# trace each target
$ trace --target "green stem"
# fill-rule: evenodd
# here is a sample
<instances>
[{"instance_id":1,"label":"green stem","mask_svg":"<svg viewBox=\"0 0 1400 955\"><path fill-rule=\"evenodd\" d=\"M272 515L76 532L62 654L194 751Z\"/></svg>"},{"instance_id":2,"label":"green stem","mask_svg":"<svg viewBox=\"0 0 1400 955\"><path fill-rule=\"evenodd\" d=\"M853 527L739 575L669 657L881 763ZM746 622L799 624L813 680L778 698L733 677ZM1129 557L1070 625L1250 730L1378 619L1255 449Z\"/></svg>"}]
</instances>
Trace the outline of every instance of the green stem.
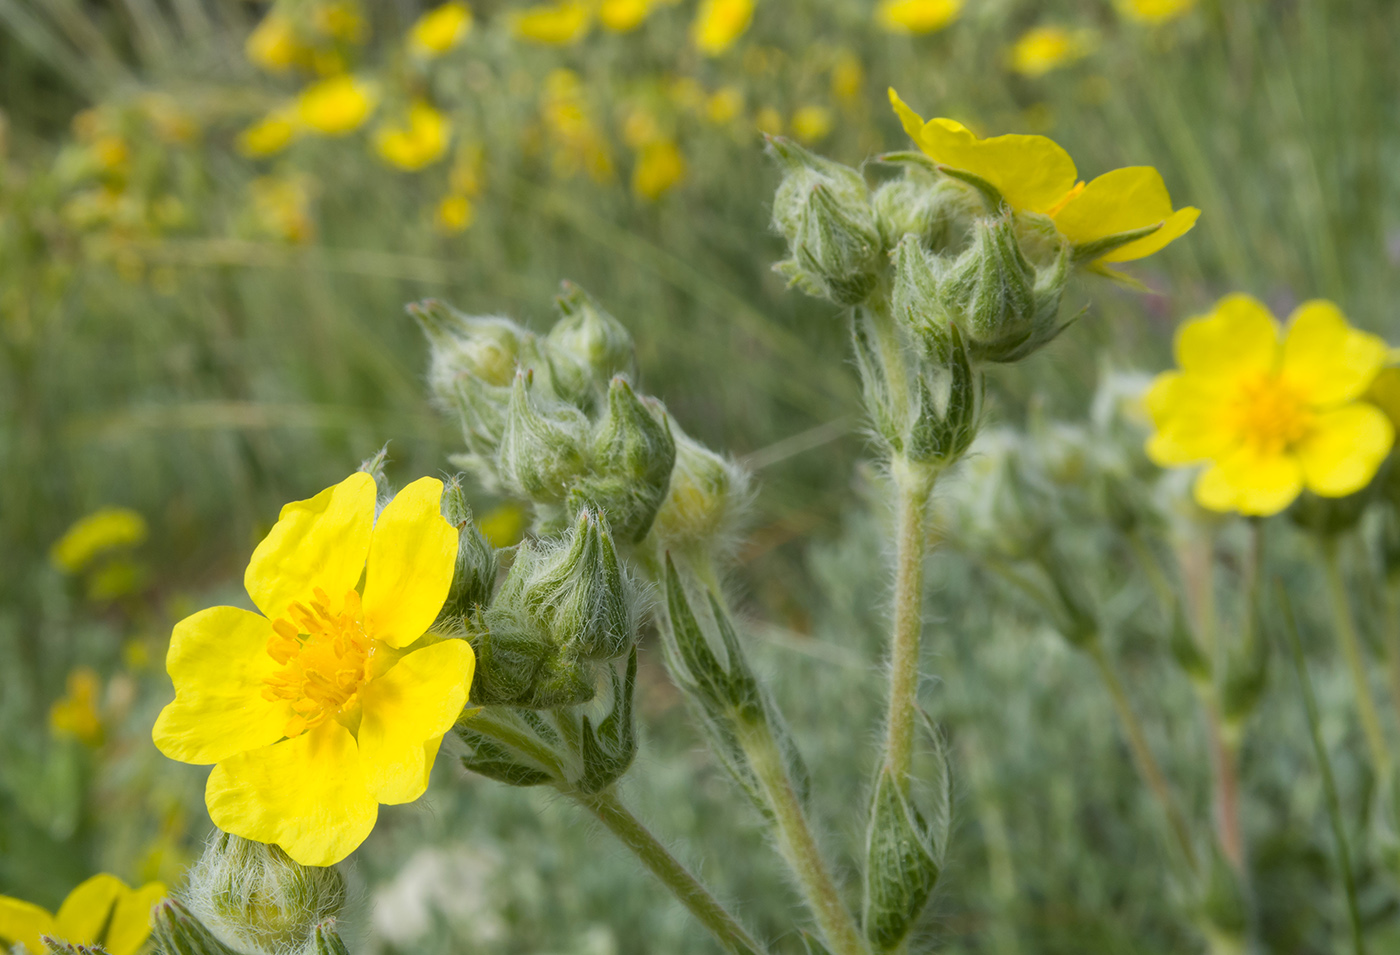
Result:
<instances>
[{"instance_id":1,"label":"green stem","mask_svg":"<svg viewBox=\"0 0 1400 955\"><path fill-rule=\"evenodd\" d=\"M659 842L640 820L621 802L612 787L595 794L570 793L571 797L608 828L675 896L715 937L727 951L736 955L761 955L765 950L715 898L703 884Z\"/></svg>"},{"instance_id":2,"label":"green stem","mask_svg":"<svg viewBox=\"0 0 1400 955\"><path fill-rule=\"evenodd\" d=\"M1384 585L1387 670L1389 689L1397 715L1400 715L1400 579L1386 581Z\"/></svg>"},{"instance_id":3,"label":"green stem","mask_svg":"<svg viewBox=\"0 0 1400 955\"><path fill-rule=\"evenodd\" d=\"M797 879L827 944L835 955L868 955L868 950L827 868L790 779L780 750L767 723L742 723L739 728L739 742L760 785L776 822L779 848Z\"/></svg>"},{"instance_id":4,"label":"green stem","mask_svg":"<svg viewBox=\"0 0 1400 955\"><path fill-rule=\"evenodd\" d=\"M1353 682L1359 716L1376 773L1383 779L1388 779L1393 763L1366 670L1363 654L1352 613L1335 541L1327 540L1322 543L1323 563L1333 616L1333 626Z\"/></svg>"},{"instance_id":5,"label":"green stem","mask_svg":"<svg viewBox=\"0 0 1400 955\"><path fill-rule=\"evenodd\" d=\"M907 792L912 758L916 718L922 626L923 570L927 547L929 501L937 472L913 465L897 456L891 463L896 491L896 557L893 620L885 763L897 783Z\"/></svg>"},{"instance_id":6,"label":"green stem","mask_svg":"<svg viewBox=\"0 0 1400 955\"><path fill-rule=\"evenodd\" d=\"M1140 773L1158 801L1183 856L1192 872L1199 872L1199 865L1187 822L1173 796L1165 775L1151 751L1141 724L1132 707L1127 693L1100 640L1096 639L1087 649L1107 689Z\"/></svg>"}]
</instances>

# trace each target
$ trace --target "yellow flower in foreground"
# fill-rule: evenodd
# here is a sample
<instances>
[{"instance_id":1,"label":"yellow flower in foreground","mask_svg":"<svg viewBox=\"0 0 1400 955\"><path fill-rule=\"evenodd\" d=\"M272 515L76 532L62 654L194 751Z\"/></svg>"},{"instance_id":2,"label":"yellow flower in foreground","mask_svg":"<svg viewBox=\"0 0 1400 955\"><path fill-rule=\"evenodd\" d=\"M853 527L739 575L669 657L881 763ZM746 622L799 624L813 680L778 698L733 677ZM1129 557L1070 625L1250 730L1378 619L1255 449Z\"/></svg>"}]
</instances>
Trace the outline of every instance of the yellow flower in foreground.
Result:
<instances>
[{"instance_id":1,"label":"yellow flower in foreground","mask_svg":"<svg viewBox=\"0 0 1400 955\"><path fill-rule=\"evenodd\" d=\"M425 13L414 23L409 32L409 47L415 54L426 59L438 57L460 44L472 29L473 21L469 7L464 3L454 0Z\"/></svg>"},{"instance_id":2,"label":"yellow flower in foreground","mask_svg":"<svg viewBox=\"0 0 1400 955\"><path fill-rule=\"evenodd\" d=\"M240 153L251 158L259 158L273 155L282 151L293 141L299 130L299 119L296 109L285 107L274 111L241 132L237 140L237 146Z\"/></svg>"},{"instance_id":3,"label":"yellow flower in foreground","mask_svg":"<svg viewBox=\"0 0 1400 955\"><path fill-rule=\"evenodd\" d=\"M876 12L876 18L881 27L889 31L916 34L926 34L942 29L954 21L960 14L964 0L881 0Z\"/></svg>"},{"instance_id":4,"label":"yellow flower in foreground","mask_svg":"<svg viewBox=\"0 0 1400 955\"><path fill-rule=\"evenodd\" d=\"M599 20L604 27L613 32L628 32L640 26L651 12L653 0L602 0L598 10Z\"/></svg>"},{"instance_id":5,"label":"yellow flower in foreground","mask_svg":"<svg viewBox=\"0 0 1400 955\"><path fill-rule=\"evenodd\" d=\"M695 45L705 55L715 56L727 51L750 26L754 11L754 0L703 0L692 27L692 32Z\"/></svg>"},{"instance_id":6,"label":"yellow flower in foreground","mask_svg":"<svg viewBox=\"0 0 1400 955\"><path fill-rule=\"evenodd\" d=\"M69 573L77 573L84 569L94 558L105 551L136 546L146 539L148 531L144 518L137 512L128 508L107 507L98 510L76 521L51 548L50 559L55 566Z\"/></svg>"},{"instance_id":7,"label":"yellow flower in foreground","mask_svg":"<svg viewBox=\"0 0 1400 955\"><path fill-rule=\"evenodd\" d=\"M677 145L669 139L661 139L647 144L641 149L633 172L632 187L634 193L649 200L655 200L683 180L686 172L686 163Z\"/></svg>"},{"instance_id":8,"label":"yellow flower in foreground","mask_svg":"<svg viewBox=\"0 0 1400 955\"><path fill-rule=\"evenodd\" d=\"M1159 173L1151 167L1125 167L1100 176L1086 184L1077 180L1077 168L1068 153L1050 138L1038 135L1011 134L981 139L957 121L938 117L926 122L890 89L889 96L906 132L935 163L975 175L995 187L1013 209L1051 216L1057 230L1076 246L1157 225L1156 231L1098 258L1101 263L1129 261L1150 255L1191 229L1200 213L1192 207L1175 210Z\"/></svg>"},{"instance_id":9,"label":"yellow flower in foreground","mask_svg":"<svg viewBox=\"0 0 1400 955\"><path fill-rule=\"evenodd\" d=\"M511 22L512 32L519 38L550 45L569 45L579 40L588 32L592 22L592 9L589 4L575 0L567 0L555 4L534 6L515 14Z\"/></svg>"},{"instance_id":10,"label":"yellow flower in foreground","mask_svg":"<svg viewBox=\"0 0 1400 955\"><path fill-rule=\"evenodd\" d=\"M377 91L372 84L348 75L339 75L317 82L303 90L297 99L297 113L300 120L306 127L328 136L339 136L349 134L364 124L378 103Z\"/></svg>"},{"instance_id":11,"label":"yellow flower in foreground","mask_svg":"<svg viewBox=\"0 0 1400 955\"><path fill-rule=\"evenodd\" d=\"M249 61L271 72L284 72L306 59L310 51L298 40L293 23L284 15L273 10L264 17L249 35L245 44L245 54Z\"/></svg>"},{"instance_id":12,"label":"yellow flower in foreground","mask_svg":"<svg viewBox=\"0 0 1400 955\"><path fill-rule=\"evenodd\" d=\"M101 685L98 675L90 667L79 667L70 672L67 678L67 695L52 705L49 717L50 727L56 734L73 736L85 744L95 746L101 742L103 729L97 703Z\"/></svg>"},{"instance_id":13,"label":"yellow flower in foreground","mask_svg":"<svg viewBox=\"0 0 1400 955\"><path fill-rule=\"evenodd\" d=\"M175 760L215 765L206 786L206 801L213 823L229 833L278 845L301 864L325 866L339 862L363 842L375 824L379 804L409 803L423 794L440 742L463 712L474 669L474 652L465 640L425 637L448 593L456 561L457 531L440 515L441 481L425 477L401 490L376 518L376 486L369 474L357 473L312 498L285 505L277 523L255 550L245 574L245 587L261 614L223 605L186 617L174 629L166 663L178 695L160 714L152 734L158 749Z\"/></svg>"},{"instance_id":14,"label":"yellow flower in foreground","mask_svg":"<svg viewBox=\"0 0 1400 955\"><path fill-rule=\"evenodd\" d=\"M392 165L407 171L419 170L439 160L446 154L451 134L451 125L447 117L431 105L423 101L416 101L410 108L406 122L381 127L376 133L375 144L380 157Z\"/></svg>"},{"instance_id":15,"label":"yellow flower in foreground","mask_svg":"<svg viewBox=\"0 0 1400 955\"><path fill-rule=\"evenodd\" d=\"M1165 23L1185 15L1196 6L1198 0L1117 0L1117 6L1121 14L1130 19L1153 24Z\"/></svg>"},{"instance_id":16,"label":"yellow flower in foreground","mask_svg":"<svg viewBox=\"0 0 1400 955\"><path fill-rule=\"evenodd\" d=\"M1038 77L1083 58L1094 48L1094 34L1088 30L1070 30L1055 26L1040 26L1032 29L1023 34L1011 48L1009 58L1011 68L1016 72L1029 77Z\"/></svg>"},{"instance_id":17,"label":"yellow flower in foreground","mask_svg":"<svg viewBox=\"0 0 1400 955\"><path fill-rule=\"evenodd\" d=\"M80 945L99 945L111 955L136 955L151 933L151 909L166 896L166 886L157 882L148 883L139 889L132 889L114 875L99 874L81 883L69 894L56 915L30 903L0 895L0 952L13 951L13 945L20 944L32 955L40 955L47 950L40 939L45 935Z\"/></svg>"},{"instance_id":18,"label":"yellow flower in foreground","mask_svg":"<svg viewBox=\"0 0 1400 955\"><path fill-rule=\"evenodd\" d=\"M1308 301L1295 310L1282 337L1277 323L1263 303L1243 294L1223 298L1210 314L1190 320L1177 331L1176 354L1180 370L1159 374L1144 399L1156 430L1147 443L1147 454L1160 466L1209 465L1195 482L1195 499L1207 509L1263 516L1274 514L1290 505L1304 488L1324 497L1342 497L1365 488L1392 447L1396 430L1383 412L1361 399L1386 360L1387 348L1381 339L1351 328L1337 307L1328 301Z\"/></svg>"}]
</instances>

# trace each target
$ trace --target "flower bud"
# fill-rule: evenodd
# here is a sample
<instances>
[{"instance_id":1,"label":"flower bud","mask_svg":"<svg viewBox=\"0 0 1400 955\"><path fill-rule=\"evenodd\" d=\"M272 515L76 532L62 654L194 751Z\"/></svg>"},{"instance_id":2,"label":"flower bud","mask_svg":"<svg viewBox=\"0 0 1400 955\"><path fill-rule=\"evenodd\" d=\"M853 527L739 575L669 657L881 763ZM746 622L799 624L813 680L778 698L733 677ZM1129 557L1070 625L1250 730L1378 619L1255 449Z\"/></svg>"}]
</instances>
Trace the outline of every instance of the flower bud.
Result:
<instances>
[{"instance_id":1,"label":"flower bud","mask_svg":"<svg viewBox=\"0 0 1400 955\"><path fill-rule=\"evenodd\" d=\"M582 479L572 493L579 501L606 512L616 534L625 541L636 543L646 536L669 488L676 457L676 447L664 408L655 399L641 399L621 376L613 378L609 388L607 411L595 430L592 447L594 471Z\"/></svg>"},{"instance_id":2,"label":"flower bud","mask_svg":"<svg viewBox=\"0 0 1400 955\"><path fill-rule=\"evenodd\" d=\"M939 251L947 247L957 235L959 222L969 217L973 210L968 201L968 192L962 185L945 177L936 177L918 168L906 166L905 176L882 183L873 193L871 204L884 249L893 250L906 235L913 235L921 247L931 251Z\"/></svg>"},{"instance_id":3,"label":"flower bud","mask_svg":"<svg viewBox=\"0 0 1400 955\"><path fill-rule=\"evenodd\" d=\"M239 951L277 952L298 950L311 941L316 924L340 913L346 901L346 886L338 868L302 866L289 858L280 848L216 831L198 862L189 872L184 904L222 942Z\"/></svg>"},{"instance_id":4,"label":"flower bud","mask_svg":"<svg viewBox=\"0 0 1400 955\"><path fill-rule=\"evenodd\" d=\"M578 285L565 281L556 302L562 316L545 337L545 347L551 361L555 388L561 396L587 410L595 406L608 382L614 375L632 372L634 364L634 344L630 332Z\"/></svg>"},{"instance_id":5,"label":"flower bud","mask_svg":"<svg viewBox=\"0 0 1400 955\"><path fill-rule=\"evenodd\" d=\"M891 452L902 452L908 426L908 417L903 403L895 401L895 388L890 379L890 370L885 362L887 357L906 364L903 374L907 379L909 372L903 349L892 355L879 347L873 318L866 309L857 309L851 324L853 349L861 383L864 403L876 431Z\"/></svg>"},{"instance_id":6,"label":"flower bud","mask_svg":"<svg viewBox=\"0 0 1400 955\"><path fill-rule=\"evenodd\" d=\"M894 275L890 306L895 319L904 327L917 334L926 352L939 356L945 355L950 345L950 329L954 323L940 293L940 284L945 270L941 259L925 249L916 237L907 235L896 244L892 255Z\"/></svg>"},{"instance_id":7,"label":"flower bud","mask_svg":"<svg viewBox=\"0 0 1400 955\"><path fill-rule=\"evenodd\" d=\"M445 483L442 499L443 518L458 528L459 538L455 571L448 596L438 617L439 623L448 624L460 621L488 604L494 591L498 570L498 563L494 549L485 538L474 521L472 511L466 500L460 477L453 477Z\"/></svg>"},{"instance_id":8,"label":"flower bud","mask_svg":"<svg viewBox=\"0 0 1400 955\"><path fill-rule=\"evenodd\" d=\"M157 950L167 955L239 955L234 950L225 945L181 904L172 900L165 900L158 904L152 912L152 935L156 943Z\"/></svg>"},{"instance_id":9,"label":"flower bud","mask_svg":"<svg viewBox=\"0 0 1400 955\"><path fill-rule=\"evenodd\" d=\"M969 449L977 433L984 394L984 380L973 368L963 337L957 326L950 326L951 333L944 360L924 363L918 378L918 399L916 413L904 445L906 458L916 463L943 469L957 460Z\"/></svg>"},{"instance_id":10,"label":"flower bud","mask_svg":"<svg viewBox=\"0 0 1400 955\"><path fill-rule=\"evenodd\" d=\"M940 749L942 786L940 805L933 824L927 823L889 769L882 770L876 782L867 834L863 918L865 933L877 953L897 950L927 902L940 876L949 833L951 795L946 762Z\"/></svg>"},{"instance_id":11,"label":"flower bud","mask_svg":"<svg viewBox=\"0 0 1400 955\"><path fill-rule=\"evenodd\" d=\"M675 441L676 457L667 494L655 517L654 534L663 547L682 551L709 548L722 549L728 545L743 519L749 502L749 473L739 465L716 454L673 425L671 430Z\"/></svg>"},{"instance_id":12,"label":"flower bud","mask_svg":"<svg viewBox=\"0 0 1400 955\"><path fill-rule=\"evenodd\" d=\"M314 941L315 955L348 955L348 951L335 928L335 923L333 919L319 924L315 927Z\"/></svg>"},{"instance_id":13,"label":"flower bud","mask_svg":"<svg viewBox=\"0 0 1400 955\"><path fill-rule=\"evenodd\" d=\"M817 156L781 137L770 137L768 151L783 165L786 174L774 197L773 224L787 239L792 258L776 266L778 271L803 290L847 307L866 300L877 284L881 250L881 235L870 206L869 189L864 179L856 170Z\"/></svg>"},{"instance_id":14,"label":"flower bud","mask_svg":"<svg viewBox=\"0 0 1400 955\"><path fill-rule=\"evenodd\" d=\"M481 619L471 621L470 641L476 654L476 672L470 692L470 703L480 706L505 705L532 708L541 708L585 702L593 696L593 687L583 675L571 681L561 671L561 648L554 643L542 622L511 605L506 598L506 586L511 582L509 573L501 594ZM520 566L522 555L533 553L528 544L522 544L515 566Z\"/></svg>"},{"instance_id":15,"label":"flower bud","mask_svg":"<svg viewBox=\"0 0 1400 955\"><path fill-rule=\"evenodd\" d=\"M586 417L576 408L559 402L539 408L531 395L532 373L521 370L516 373L500 442L496 452L496 469L503 484L515 495L539 502L558 503L563 501L572 482L585 470L584 449L587 427Z\"/></svg>"}]
</instances>

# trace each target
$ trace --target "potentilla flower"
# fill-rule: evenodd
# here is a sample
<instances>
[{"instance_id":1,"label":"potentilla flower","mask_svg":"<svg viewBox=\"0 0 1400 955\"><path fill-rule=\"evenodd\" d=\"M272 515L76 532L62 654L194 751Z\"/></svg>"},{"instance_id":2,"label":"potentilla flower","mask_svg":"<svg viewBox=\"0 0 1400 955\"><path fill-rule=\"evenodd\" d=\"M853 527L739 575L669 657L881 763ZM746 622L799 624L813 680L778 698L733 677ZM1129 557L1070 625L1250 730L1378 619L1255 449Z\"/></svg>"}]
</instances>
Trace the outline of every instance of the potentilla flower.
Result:
<instances>
[{"instance_id":1,"label":"potentilla flower","mask_svg":"<svg viewBox=\"0 0 1400 955\"><path fill-rule=\"evenodd\" d=\"M141 514L128 508L106 507L93 512L74 523L51 548L50 559L55 566L70 574L77 573L87 567L98 555L111 550L133 547L145 541L148 531L147 525Z\"/></svg>"},{"instance_id":2,"label":"potentilla flower","mask_svg":"<svg viewBox=\"0 0 1400 955\"><path fill-rule=\"evenodd\" d=\"M416 101L411 106L405 119L380 127L375 136L376 149L383 160L405 171L417 171L439 160L446 154L451 136L451 124L445 115L425 101Z\"/></svg>"},{"instance_id":3,"label":"potentilla flower","mask_svg":"<svg viewBox=\"0 0 1400 955\"><path fill-rule=\"evenodd\" d=\"M1384 412L1361 399L1386 360L1387 346L1380 338L1351 328L1336 305L1321 300L1304 303L1293 312L1284 335L1266 306L1247 295L1233 295L1221 300L1210 314L1187 321L1178 331L1175 348L1179 370L1158 375L1144 399L1156 430L1147 443L1147 455L1162 467L1208 464L1195 483L1195 499L1207 509L1261 516L1274 514L1289 506L1305 488L1323 497L1342 497L1366 487L1393 445L1395 430Z\"/></svg>"},{"instance_id":4,"label":"potentilla flower","mask_svg":"<svg viewBox=\"0 0 1400 955\"><path fill-rule=\"evenodd\" d=\"M423 14L410 28L408 36L410 49L416 55L425 59L433 59L446 53L461 43L471 30L473 23L472 14L467 4L453 0Z\"/></svg>"},{"instance_id":5,"label":"potentilla flower","mask_svg":"<svg viewBox=\"0 0 1400 955\"><path fill-rule=\"evenodd\" d=\"M67 679L67 695L53 704L49 713L50 728L57 734L71 736L90 746L99 746L103 737L103 728L99 705L101 682L97 673L89 667L78 667L69 673Z\"/></svg>"},{"instance_id":6,"label":"potentilla flower","mask_svg":"<svg viewBox=\"0 0 1400 955\"><path fill-rule=\"evenodd\" d=\"M151 910L166 894L166 887L156 881L133 890L115 876L101 873L77 885L54 915L35 904L0 895L0 953L14 953L21 944L30 955L40 955L47 950L40 937L47 936L77 945L99 946L110 955L136 955L151 934Z\"/></svg>"},{"instance_id":7,"label":"potentilla flower","mask_svg":"<svg viewBox=\"0 0 1400 955\"><path fill-rule=\"evenodd\" d=\"M248 158L261 158L277 154L289 146L298 134L300 122L297 109L293 106L285 106L275 110L242 131L237 138L237 149Z\"/></svg>"},{"instance_id":8,"label":"potentilla flower","mask_svg":"<svg viewBox=\"0 0 1400 955\"><path fill-rule=\"evenodd\" d=\"M660 139L643 145L638 154L632 177L632 188L634 193L653 202L683 180L686 173L686 164L678 146L670 139Z\"/></svg>"},{"instance_id":9,"label":"potentilla flower","mask_svg":"<svg viewBox=\"0 0 1400 955\"><path fill-rule=\"evenodd\" d=\"M750 26L754 12L754 0L702 0L692 27L692 34L696 48L705 55L716 56L726 52Z\"/></svg>"},{"instance_id":10,"label":"potentilla flower","mask_svg":"<svg viewBox=\"0 0 1400 955\"><path fill-rule=\"evenodd\" d=\"M1009 57L1011 69L1025 76L1038 77L1083 58L1093 50L1095 43L1094 32L1087 30L1071 30L1056 26L1041 26L1029 30L1021 36L1011 48Z\"/></svg>"},{"instance_id":11,"label":"potentilla flower","mask_svg":"<svg viewBox=\"0 0 1400 955\"><path fill-rule=\"evenodd\" d=\"M915 34L926 34L942 29L957 19L963 6L963 0L881 0L876 12L876 19L883 28L892 32Z\"/></svg>"},{"instance_id":12,"label":"potentilla flower","mask_svg":"<svg viewBox=\"0 0 1400 955\"><path fill-rule=\"evenodd\" d=\"M292 20L275 10L268 13L248 36L245 45L245 54L250 62L272 72L285 72L306 59L310 53L309 48L299 41Z\"/></svg>"},{"instance_id":13,"label":"potentilla flower","mask_svg":"<svg viewBox=\"0 0 1400 955\"><path fill-rule=\"evenodd\" d=\"M1197 4L1197 0L1117 0L1116 5L1122 15L1128 18L1151 24L1160 24L1179 18L1190 12Z\"/></svg>"},{"instance_id":14,"label":"potentilla flower","mask_svg":"<svg viewBox=\"0 0 1400 955\"><path fill-rule=\"evenodd\" d=\"M1050 216L1057 230L1077 246L1156 226L1156 231L1096 258L1103 263L1130 261L1150 255L1191 229L1200 213L1191 207L1175 210L1159 173L1152 167L1125 167L1104 174L1087 183L1077 180L1077 168L1067 152L1047 136L1012 134L981 139L957 121L939 117L926 122L890 89L889 97L905 129L921 150L938 164L976 176L997 189L1006 203L1016 210Z\"/></svg>"},{"instance_id":15,"label":"potentilla flower","mask_svg":"<svg viewBox=\"0 0 1400 955\"><path fill-rule=\"evenodd\" d=\"M337 75L313 84L302 91L297 100L297 114L302 124L313 131L329 136L340 136L348 134L362 126L373 112L378 100L377 91L373 84L349 75Z\"/></svg>"},{"instance_id":16,"label":"potentilla flower","mask_svg":"<svg viewBox=\"0 0 1400 955\"><path fill-rule=\"evenodd\" d=\"M213 822L227 832L282 847L297 863L326 866L339 862L363 842L375 824L379 804L409 803L423 794L440 742L462 713L473 676L474 654L466 641L425 635L446 599L456 565L457 531L440 515L441 481L426 477L405 487L375 516L376 482L359 472L310 499L285 505L276 525L254 551L245 575L245 587L261 614L223 605L202 611L176 624L166 662L178 695L161 713L152 732L158 749L171 758L195 764L213 764L205 799Z\"/></svg>"},{"instance_id":17,"label":"potentilla flower","mask_svg":"<svg viewBox=\"0 0 1400 955\"><path fill-rule=\"evenodd\" d=\"M581 39L591 28L593 12L590 5L576 0L566 0L558 3L530 7L514 15L511 21L511 29L515 36L535 42L550 45L569 45Z\"/></svg>"},{"instance_id":18,"label":"potentilla flower","mask_svg":"<svg viewBox=\"0 0 1400 955\"><path fill-rule=\"evenodd\" d=\"M632 31L641 25L650 13L653 5L653 0L602 0L598 9L599 19L604 28L612 32L624 33Z\"/></svg>"}]
</instances>

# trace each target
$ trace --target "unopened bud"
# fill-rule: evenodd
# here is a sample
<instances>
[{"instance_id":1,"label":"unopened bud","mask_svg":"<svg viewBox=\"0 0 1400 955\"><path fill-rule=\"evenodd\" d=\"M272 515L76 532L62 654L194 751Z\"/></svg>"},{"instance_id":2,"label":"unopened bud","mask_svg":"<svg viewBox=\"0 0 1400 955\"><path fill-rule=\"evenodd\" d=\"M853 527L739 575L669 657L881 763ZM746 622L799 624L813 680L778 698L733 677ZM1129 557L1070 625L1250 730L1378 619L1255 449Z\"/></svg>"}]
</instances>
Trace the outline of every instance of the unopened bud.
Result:
<instances>
[{"instance_id":1,"label":"unopened bud","mask_svg":"<svg viewBox=\"0 0 1400 955\"><path fill-rule=\"evenodd\" d=\"M893 250L905 236L912 235L922 247L931 251L941 251L952 241L959 221L968 217L973 210L969 203L967 190L958 183L914 167L906 167L905 176L881 184L874 192L871 201L876 222L886 250Z\"/></svg>"},{"instance_id":2,"label":"unopened bud","mask_svg":"<svg viewBox=\"0 0 1400 955\"><path fill-rule=\"evenodd\" d=\"M873 796L867 833L863 924L867 938L877 953L895 951L909 932L933 891L940 876L947 842L949 812L942 805L933 825L925 821L908 794L896 781L891 770L885 769L879 774ZM940 774L947 778L945 766Z\"/></svg>"},{"instance_id":3,"label":"unopened bud","mask_svg":"<svg viewBox=\"0 0 1400 955\"><path fill-rule=\"evenodd\" d=\"M316 924L339 915L346 901L346 886L338 868L299 865L278 848L217 831L189 874L184 904L212 933L234 949L264 951L295 951L310 943Z\"/></svg>"},{"instance_id":4,"label":"unopened bud","mask_svg":"<svg viewBox=\"0 0 1400 955\"><path fill-rule=\"evenodd\" d=\"M749 502L749 473L739 465L715 453L673 426L676 458L667 494L655 518L654 533L664 547L677 550L722 549L729 545L743 518Z\"/></svg>"},{"instance_id":5,"label":"unopened bud","mask_svg":"<svg viewBox=\"0 0 1400 955\"><path fill-rule=\"evenodd\" d=\"M613 375L632 372L634 363L634 344L630 332L578 285L565 281L556 302L562 316L545 337L545 345L553 367L554 385L561 396L587 409L592 409Z\"/></svg>"},{"instance_id":6,"label":"unopened bud","mask_svg":"<svg viewBox=\"0 0 1400 955\"><path fill-rule=\"evenodd\" d=\"M227 946L181 904L172 900L165 900L157 905L152 914L152 934L158 950L165 955L240 955Z\"/></svg>"},{"instance_id":7,"label":"unopened bud","mask_svg":"<svg viewBox=\"0 0 1400 955\"><path fill-rule=\"evenodd\" d=\"M481 621L474 621L469 633L476 656L476 672L470 692L470 703L480 706L506 705L533 708L588 701L593 695L592 687L581 678L575 681L571 691L561 693L559 658L561 650L552 640L544 624L529 614L512 606L504 596L511 579L509 573L501 593ZM529 543L521 545L516 564L532 553Z\"/></svg>"},{"instance_id":8,"label":"unopened bud","mask_svg":"<svg viewBox=\"0 0 1400 955\"><path fill-rule=\"evenodd\" d=\"M585 470L584 451L587 429L587 420L577 408L561 403L537 407L531 393L532 374L522 370L516 373L505 421L505 426L496 455L497 470L503 483L516 495L535 501L550 503L562 503L571 483Z\"/></svg>"},{"instance_id":9,"label":"unopened bud","mask_svg":"<svg viewBox=\"0 0 1400 955\"><path fill-rule=\"evenodd\" d=\"M956 326L950 326L950 339L944 360L927 362L920 370L918 382L918 404L908 437L904 443L906 457L913 462L942 469L960 459L975 439L979 425L984 392L983 378L973 368L962 334Z\"/></svg>"},{"instance_id":10,"label":"unopened bud","mask_svg":"<svg viewBox=\"0 0 1400 955\"><path fill-rule=\"evenodd\" d=\"M676 447L664 409L657 400L638 397L624 377L613 378L609 388L607 412L598 424L593 440L594 471L580 480L573 493L579 500L605 512L614 531L620 539L633 543L641 541L648 532L669 488L676 457Z\"/></svg>"},{"instance_id":11,"label":"unopened bud","mask_svg":"<svg viewBox=\"0 0 1400 955\"><path fill-rule=\"evenodd\" d=\"M317 925L315 929L314 937L315 955L348 955L348 950L335 929L335 920L331 919Z\"/></svg>"},{"instance_id":12,"label":"unopened bud","mask_svg":"<svg viewBox=\"0 0 1400 955\"><path fill-rule=\"evenodd\" d=\"M890 305L893 315L900 324L916 334L927 352L937 357L945 355L951 343L950 330L954 322L945 306L940 291L944 270L941 260L926 249L915 236L905 236L896 246L892 257L894 274Z\"/></svg>"},{"instance_id":13,"label":"unopened bud","mask_svg":"<svg viewBox=\"0 0 1400 955\"><path fill-rule=\"evenodd\" d=\"M458 530L459 537L455 570L448 596L437 619L442 623L458 622L474 613L489 602L494 591L498 570L498 563L494 549L485 538L474 521L472 511L466 500L460 477L453 477L445 483L442 504L443 517Z\"/></svg>"}]
</instances>

